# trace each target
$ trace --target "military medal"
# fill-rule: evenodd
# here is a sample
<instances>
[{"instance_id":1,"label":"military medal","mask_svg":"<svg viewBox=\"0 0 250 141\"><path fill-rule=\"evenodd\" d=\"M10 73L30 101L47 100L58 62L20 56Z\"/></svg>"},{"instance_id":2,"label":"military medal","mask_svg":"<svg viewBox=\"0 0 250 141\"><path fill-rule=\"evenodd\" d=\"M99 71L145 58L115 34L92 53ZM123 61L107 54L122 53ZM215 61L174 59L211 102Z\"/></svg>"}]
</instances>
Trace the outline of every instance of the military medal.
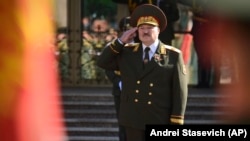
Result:
<instances>
[{"instance_id":1,"label":"military medal","mask_svg":"<svg viewBox=\"0 0 250 141\"><path fill-rule=\"evenodd\" d=\"M144 64L147 64L149 60L147 59L145 59L143 60Z\"/></svg>"}]
</instances>

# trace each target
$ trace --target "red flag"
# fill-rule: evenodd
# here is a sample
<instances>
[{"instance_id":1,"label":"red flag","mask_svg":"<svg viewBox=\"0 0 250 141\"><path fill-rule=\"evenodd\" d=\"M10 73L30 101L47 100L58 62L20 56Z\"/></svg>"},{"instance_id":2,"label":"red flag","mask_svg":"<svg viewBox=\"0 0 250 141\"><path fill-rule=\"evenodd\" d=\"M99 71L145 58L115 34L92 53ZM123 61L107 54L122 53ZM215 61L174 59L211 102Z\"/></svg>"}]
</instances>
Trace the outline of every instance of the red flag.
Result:
<instances>
[{"instance_id":1,"label":"red flag","mask_svg":"<svg viewBox=\"0 0 250 141\"><path fill-rule=\"evenodd\" d=\"M184 34L183 36L183 40L181 46L181 50L183 54L183 59L185 64L187 65L190 59L191 55L191 47L193 36L190 34Z\"/></svg>"},{"instance_id":2,"label":"red flag","mask_svg":"<svg viewBox=\"0 0 250 141\"><path fill-rule=\"evenodd\" d=\"M52 8L52 4L50 0L2 0L0 7L0 16L1 20L0 25L1 33L0 40L1 44L0 49L0 87L2 92L0 96L0 131L1 141L61 141L65 140L66 134L64 130L63 118L62 114L61 101L59 93L59 83L57 73L56 59L54 55L54 30Z\"/></svg>"}]
</instances>

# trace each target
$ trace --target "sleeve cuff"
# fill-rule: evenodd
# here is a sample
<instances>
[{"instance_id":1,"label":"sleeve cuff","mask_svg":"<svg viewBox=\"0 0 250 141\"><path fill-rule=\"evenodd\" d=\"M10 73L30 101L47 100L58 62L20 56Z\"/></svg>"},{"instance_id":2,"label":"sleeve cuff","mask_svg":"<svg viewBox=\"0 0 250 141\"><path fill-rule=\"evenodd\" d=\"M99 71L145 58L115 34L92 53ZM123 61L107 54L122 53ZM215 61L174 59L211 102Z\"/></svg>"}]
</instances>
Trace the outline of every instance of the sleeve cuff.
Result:
<instances>
[{"instance_id":1,"label":"sleeve cuff","mask_svg":"<svg viewBox=\"0 0 250 141\"><path fill-rule=\"evenodd\" d=\"M112 51L113 52L117 54L120 53L121 50L123 46L122 42L119 40L119 37L118 39L113 41L109 46ZM121 42L121 43L120 44L120 42Z\"/></svg>"},{"instance_id":2,"label":"sleeve cuff","mask_svg":"<svg viewBox=\"0 0 250 141\"><path fill-rule=\"evenodd\" d=\"M182 125L184 124L184 116L171 115L171 116L170 120L171 124Z\"/></svg>"}]
</instances>

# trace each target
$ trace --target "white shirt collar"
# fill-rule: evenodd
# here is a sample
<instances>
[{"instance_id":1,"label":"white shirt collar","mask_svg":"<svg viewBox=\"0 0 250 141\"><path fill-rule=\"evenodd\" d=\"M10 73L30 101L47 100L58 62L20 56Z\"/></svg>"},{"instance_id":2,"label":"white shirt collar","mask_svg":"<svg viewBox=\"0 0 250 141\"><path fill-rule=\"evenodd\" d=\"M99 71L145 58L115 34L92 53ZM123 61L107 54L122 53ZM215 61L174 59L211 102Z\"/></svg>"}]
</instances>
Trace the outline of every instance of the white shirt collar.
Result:
<instances>
[{"instance_id":1,"label":"white shirt collar","mask_svg":"<svg viewBox=\"0 0 250 141\"><path fill-rule=\"evenodd\" d=\"M151 58L152 58L152 57L154 54L159 44L159 40L157 40L159 39L155 40L155 42L148 47L150 47L149 56ZM143 44L142 43L143 49L143 53L144 55L142 56L146 55L144 53L144 50L147 46ZM143 57L143 58L144 58L145 57ZM150 60L151 60L151 59L150 59Z\"/></svg>"},{"instance_id":2,"label":"white shirt collar","mask_svg":"<svg viewBox=\"0 0 250 141\"><path fill-rule=\"evenodd\" d=\"M150 51L151 53L155 53L156 50L159 44L159 40L157 38L154 43L149 46L150 47ZM142 43L143 48L143 52L144 50L147 46L143 44Z\"/></svg>"}]
</instances>

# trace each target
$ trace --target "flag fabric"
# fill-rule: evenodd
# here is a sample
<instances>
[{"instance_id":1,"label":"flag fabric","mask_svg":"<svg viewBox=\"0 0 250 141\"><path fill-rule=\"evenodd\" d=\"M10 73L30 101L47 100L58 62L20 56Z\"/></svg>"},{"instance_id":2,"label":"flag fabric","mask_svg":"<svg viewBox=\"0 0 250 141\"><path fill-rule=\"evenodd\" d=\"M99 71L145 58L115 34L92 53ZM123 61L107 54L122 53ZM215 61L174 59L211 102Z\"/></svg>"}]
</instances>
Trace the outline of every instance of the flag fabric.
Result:
<instances>
[{"instance_id":1,"label":"flag fabric","mask_svg":"<svg viewBox=\"0 0 250 141\"><path fill-rule=\"evenodd\" d=\"M188 65L189 61L191 57L191 48L193 37L191 34L184 34L183 36L183 40L180 48L183 54L183 59L185 64Z\"/></svg>"},{"instance_id":2,"label":"flag fabric","mask_svg":"<svg viewBox=\"0 0 250 141\"><path fill-rule=\"evenodd\" d=\"M0 87L1 91L0 100L0 133L1 141L66 141L66 135L64 127L59 87L59 85L55 54L54 31L53 15L52 10L53 4L51 0L2 0L0 6L0 29L1 33L0 38Z\"/></svg>"}]
</instances>

